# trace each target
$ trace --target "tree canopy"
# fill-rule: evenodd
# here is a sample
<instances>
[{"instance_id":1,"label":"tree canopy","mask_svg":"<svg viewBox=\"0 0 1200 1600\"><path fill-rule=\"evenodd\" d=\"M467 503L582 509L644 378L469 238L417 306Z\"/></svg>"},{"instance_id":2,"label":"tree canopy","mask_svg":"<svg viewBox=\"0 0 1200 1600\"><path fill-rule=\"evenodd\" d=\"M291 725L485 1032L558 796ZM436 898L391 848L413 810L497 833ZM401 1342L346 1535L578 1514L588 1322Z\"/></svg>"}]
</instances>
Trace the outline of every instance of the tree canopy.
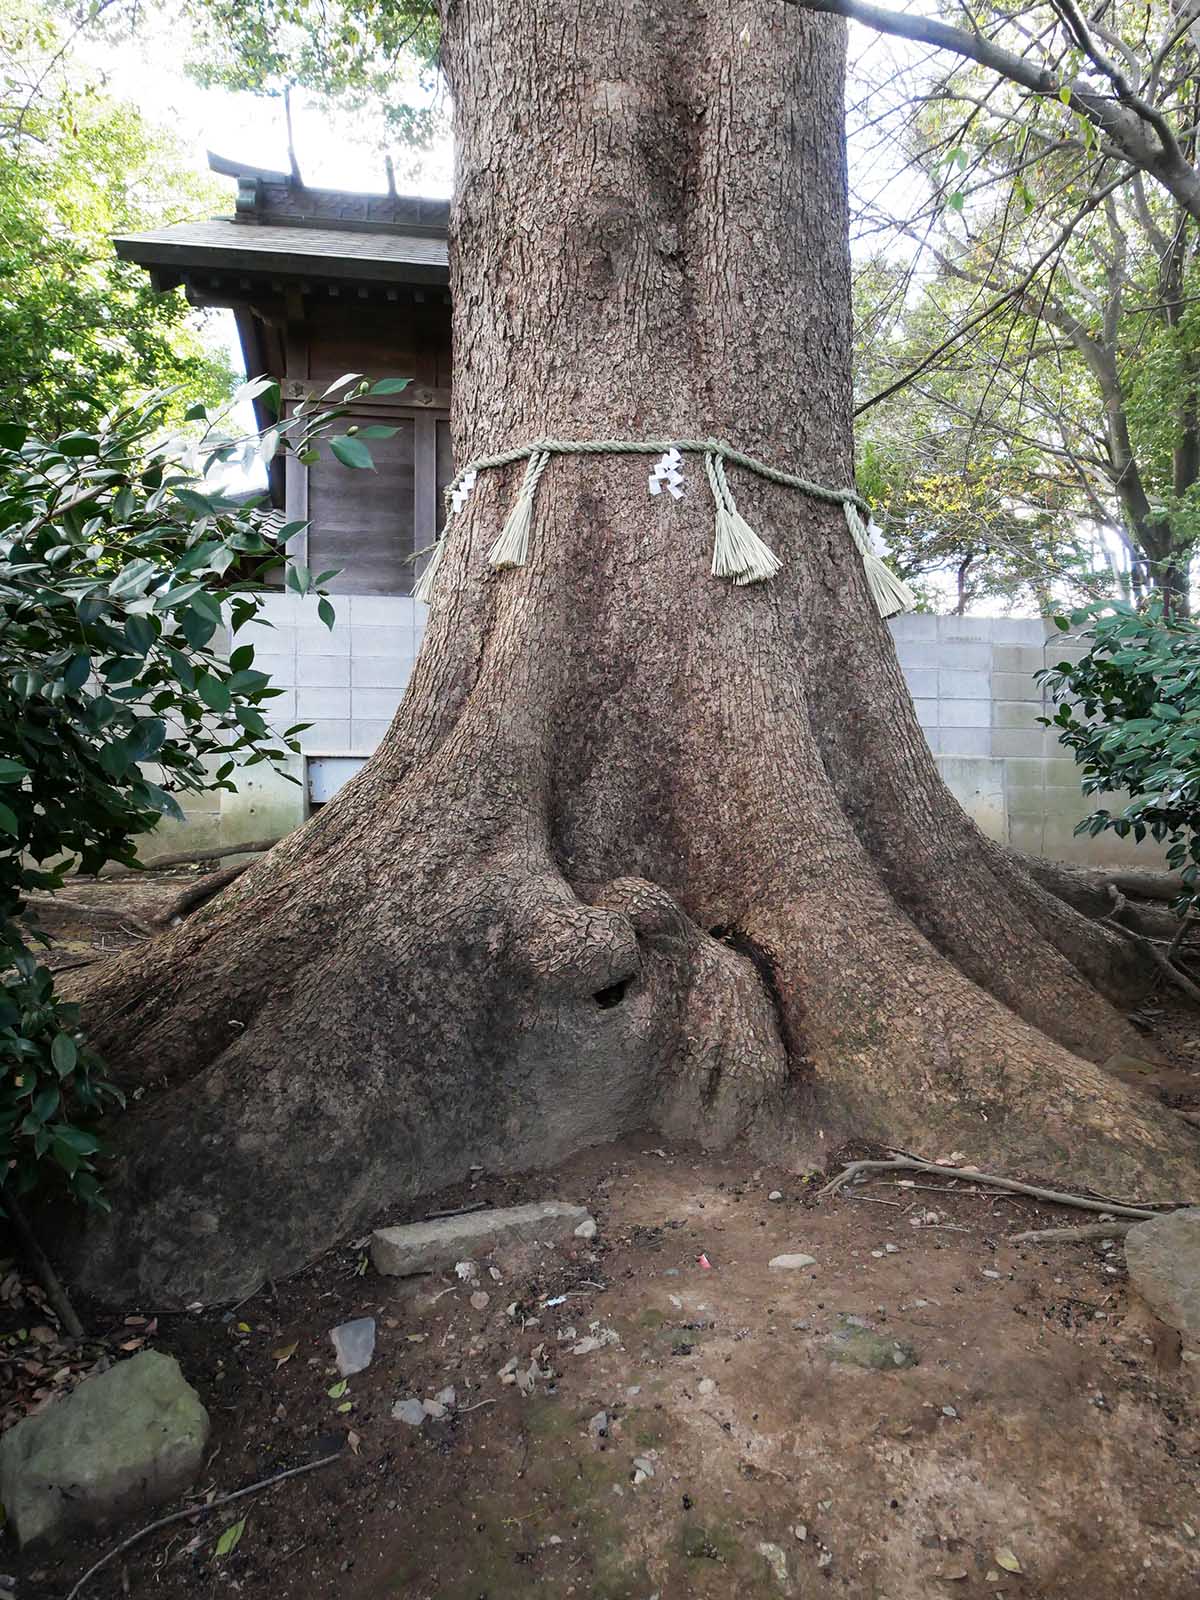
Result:
<instances>
[{"instance_id":1,"label":"tree canopy","mask_svg":"<svg viewBox=\"0 0 1200 1600\"><path fill-rule=\"evenodd\" d=\"M215 401L229 393L233 381L227 358L201 339L183 297L156 293L139 267L116 260L111 235L208 214L224 198L215 185L192 170L170 134L149 124L135 108L112 97L73 52L80 25L65 22L40 0L0 0L0 415L49 435L69 427L83 397L90 405L119 406L138 390L177 385L181 411L190 400Z\"/></svg>"}]
</instances>

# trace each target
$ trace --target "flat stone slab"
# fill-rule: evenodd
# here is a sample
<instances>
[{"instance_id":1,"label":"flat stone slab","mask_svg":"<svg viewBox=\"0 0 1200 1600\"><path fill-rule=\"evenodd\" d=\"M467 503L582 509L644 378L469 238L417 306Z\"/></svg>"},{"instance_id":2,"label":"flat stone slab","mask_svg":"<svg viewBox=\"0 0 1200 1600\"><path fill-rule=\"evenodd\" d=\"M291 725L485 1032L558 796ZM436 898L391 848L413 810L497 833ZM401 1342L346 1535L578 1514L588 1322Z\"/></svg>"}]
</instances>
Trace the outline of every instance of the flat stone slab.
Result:
<instances>
[{"instance_id":1,"label":"flat stone slab","mask_svg":"<svg viewBox=\"0 0 1200 1600\"><path fill-rule=\"evenodd\" d=\"M918 1364L918 1354L908 1341L877 1332L847 1320L825 1341L825 1350L830 1360L839 1364L856 1366L870 1370L887 1371L911 1367Z\"/></svg>"},{"instance_id":2,"label":"flat stone slab","mask_svg":"<svg viewBox=\"0 0 1200 1600\"><path fill-rule=\"evenodd\" d=\"M54 1540L75 1527L96 1525L120 1515L139 1512L176 1497L193 1482L201 1467L209 1431L208 1414L172 1356L146 1350L83 1383L43 1411L16 1424L0 1440L0 1500L21 1545Z\"/></svg>"},{"instance_id":3,"label":"flat stone slab","mask_svg":"<svg viewBox=\"0 0 1200 1600\"><path fill-rule=\"evenodd\" d=\"M376 1322L372 1316L343 1323L330 1330L330 1338L334 1348L338 1372L343 1377L353 1376L367 1369L373 1359L376 1343Z\"/></svg>"},{"instance_id":4,"label":"flat stone slab","mask_svg":"<svg viewBox=\"0 0 1200 1600\"><path fill-rule=\"evenodd\" d=\"M370 1250L373 1266L382 1275L400 1277L452 1268L460 1261L488 1253L505 1244L536 1241L558 1242L571 1238L581 1225L592 1220L584 1207L554 1201L488 1210L377 1230L372 1234Z\"/></svg>"},{"instance_id":5,"label":"flat stone slab","mask_svg":"<svg viewBox=\"0 0 1200 1600\"><path fill-rule=\"evenodd\" d=\"M1186 1342L1200 1347L1200 1208L1189 1208L1137 1223L1131 1227L1125 1238L1126 1261L1131 1285L1159 1318L1178 1331Z\"/></svg>"},{"instance_id":6,"label":"flat stone slab","mask_svg":"<svg viewBox=\"0 0 1200 1600\"><path fill-rule=\"evenodd\" d=\"M769 1268L773 1270L801 1270L817 1264L815 1258L805 1253L788 1253L775 1256L768 1263Z\"/></svg>"}]
</instances>

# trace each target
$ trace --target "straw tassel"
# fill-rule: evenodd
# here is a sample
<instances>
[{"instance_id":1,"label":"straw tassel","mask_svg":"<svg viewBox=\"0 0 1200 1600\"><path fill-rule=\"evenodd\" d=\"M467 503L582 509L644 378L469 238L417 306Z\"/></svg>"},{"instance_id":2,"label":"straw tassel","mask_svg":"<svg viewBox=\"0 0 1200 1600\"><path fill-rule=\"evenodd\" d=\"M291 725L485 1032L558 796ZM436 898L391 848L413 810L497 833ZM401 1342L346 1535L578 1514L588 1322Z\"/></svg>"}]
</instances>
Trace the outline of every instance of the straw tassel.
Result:
<instances>
[{"instance_id":1,"label":"straw tassel","mask_svg":"<svg viewBox=\"0 0 1200 1600\"><path fill-rule=\"evenodd\" d=\"M530 531L537 485L550 459L550 453L534 448L531 452L518 496L497 540L489 552L488 559L492 567L499 570L524 566L527 562Z\"/></svg>"},{"instance_id":2,"label":"straw tassel","mask_svg":"<svg viewBox=\"0 0 1200 1600\"><path fill-rule=\"evenodd\" d=\"M714 576L731 578L737 585L742 586L772 578L783 564L738 512L726 478L722 457L710 452L706 457L706 468L715 503L714 551L711 571Z\"/></svg>"},{"instance_id":3,"label":"straw tassel","mask_svg":"<svg viewBox=\"0 0 1200 1600\"><path fill-rule=\"evenodd\" d=\"M413 589L413 598L427 605L432 605L435 582L442 563L450 526L448 520L441 535L434 543L430 560Z\"/></svg>"},{"instance_id":4,"label":"straw tassel","mask_svg":"<svg viewBox=\"0 0 1200 1600\"><path fill-rule=\"evenodd\" d=\"M917 603L917 597L908 585L892 571L872 548L870 533L854 503L846 499L843 504L847 525L861 556L869 588L880 616L885 619L904 611L914 609Z\"/></svg>"}]
</instances>

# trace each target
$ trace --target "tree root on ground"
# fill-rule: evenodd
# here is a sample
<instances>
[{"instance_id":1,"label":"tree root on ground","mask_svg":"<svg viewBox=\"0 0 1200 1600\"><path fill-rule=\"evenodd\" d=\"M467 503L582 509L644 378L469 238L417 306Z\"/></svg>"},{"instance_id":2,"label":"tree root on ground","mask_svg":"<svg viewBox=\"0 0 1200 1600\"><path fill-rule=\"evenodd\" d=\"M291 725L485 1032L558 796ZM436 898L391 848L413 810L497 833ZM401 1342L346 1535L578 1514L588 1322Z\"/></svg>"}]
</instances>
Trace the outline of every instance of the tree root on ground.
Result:
<instances>
[{"instance_id":1,"label":"tree root on ground","mask_svg":"<svg viewBox=\"0 0 1200 1600\"><path fill-rule=\"evenodd\" d=\"M1074 1227L1053 1228L1026 1231L1008 1236L1007 1242L1011 1244L1032 1242L1049 1243L1086 1242L1096 1240L1123 1239L1135 1223L1134 1218L1122 1221L1112 1221Z\"/></svg>"}]
</instances>

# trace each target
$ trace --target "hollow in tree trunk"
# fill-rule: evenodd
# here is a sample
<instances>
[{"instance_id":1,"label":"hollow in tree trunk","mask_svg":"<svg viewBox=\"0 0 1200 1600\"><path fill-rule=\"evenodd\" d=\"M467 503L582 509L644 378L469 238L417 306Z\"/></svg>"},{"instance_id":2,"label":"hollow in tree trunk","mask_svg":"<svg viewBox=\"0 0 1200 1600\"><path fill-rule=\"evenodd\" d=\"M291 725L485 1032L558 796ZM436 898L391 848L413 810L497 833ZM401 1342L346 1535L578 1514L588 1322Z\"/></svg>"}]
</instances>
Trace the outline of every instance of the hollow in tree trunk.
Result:
<instances>
[{"instance_id":1,"label":"hollow in tree trunk","mask_svg":"<svg viewBox=\"0 0 1200 1600\"><path fill-rule=\"evenodd\" d=\"M684 500L647 497L645 458L555 457L540 484L528 565L498 574L486 562L522 469L483 472L450 539L424 645L406 698L379 752L331 804L195 917L92 979L86 1001L99 1044L145 1094L115 1129L121 1158L111 1218L83 1238L72 1267L92 1288L161 1305L234 1297L300 1264L384 1206L467 1174L532 1167L641 1126L723 1145L740 1138L789 1165L819 1164L850 1135L1148 1199L1192 1191L1197 1137L1094 1065L1134 1039L1112 1001L1132 994L1134 951L1036 886L1013 857L980 834L941 785L839 510L731 468L739 508L785 563L774 581L741 588L711 578L712 502L693 456ZM564 7L547 0L462 0L444 5L445 59L455 95L458 175L452 234L456 346L455 443L460 462L538 437L714 436L830 485L852 482L842 24L767 1L617 0Z\"/></svg>"}]
</instances>

